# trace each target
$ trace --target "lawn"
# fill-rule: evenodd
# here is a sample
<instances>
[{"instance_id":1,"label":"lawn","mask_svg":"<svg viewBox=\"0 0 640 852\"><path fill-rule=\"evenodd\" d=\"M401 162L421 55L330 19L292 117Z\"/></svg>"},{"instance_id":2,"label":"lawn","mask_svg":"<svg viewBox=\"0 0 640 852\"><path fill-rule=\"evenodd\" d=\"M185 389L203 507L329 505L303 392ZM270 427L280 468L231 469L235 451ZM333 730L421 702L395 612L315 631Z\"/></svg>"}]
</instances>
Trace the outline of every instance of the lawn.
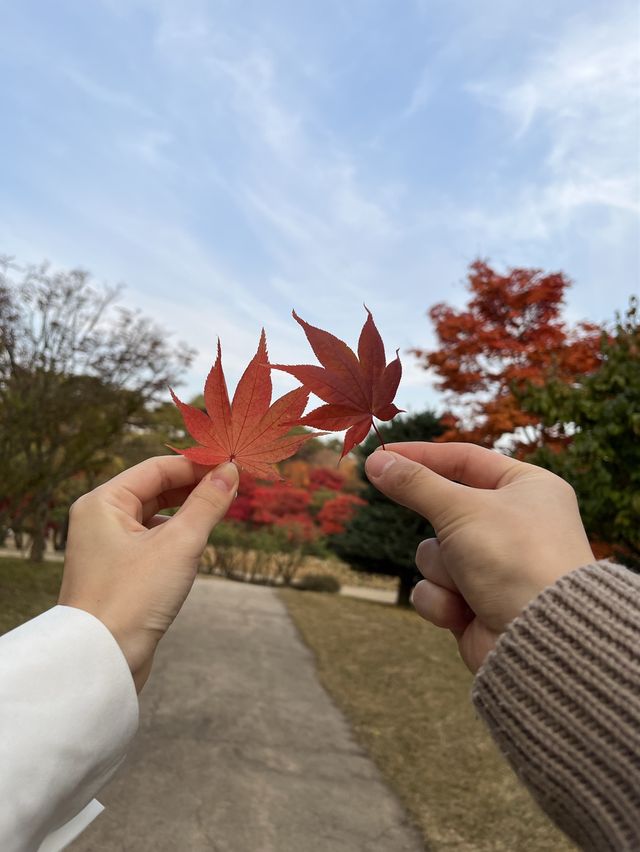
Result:
<instances>
[{"instance_id":1,"label":"lawn","mask_svg":"<svg viewBox=\"0 0 640 852\"><path fill-rule=\"evenodd\" d=\"M521 849L530 852L564 852L575 848L544 818L499 755L482 724L475 716L469 698L471 676L458 659L455 644L449 635L425 623L412 611L333 595L287 590L280 592L302 636L315 655L321 681L352 724L357 738L370 754L420 828L430 852L442 850L508 852Z\"/></svg>"},{"instance_id":2,"label":"lawn","mask_svg":"<svg viewBox=\"0 0 640 852\"><path fill-rule=\"evenodd\" d=\"M62 562L31 563L20 558L0 557L0 634L8 631L54 605L56 602L62 574Z\"/></svg>"}]
</instances>

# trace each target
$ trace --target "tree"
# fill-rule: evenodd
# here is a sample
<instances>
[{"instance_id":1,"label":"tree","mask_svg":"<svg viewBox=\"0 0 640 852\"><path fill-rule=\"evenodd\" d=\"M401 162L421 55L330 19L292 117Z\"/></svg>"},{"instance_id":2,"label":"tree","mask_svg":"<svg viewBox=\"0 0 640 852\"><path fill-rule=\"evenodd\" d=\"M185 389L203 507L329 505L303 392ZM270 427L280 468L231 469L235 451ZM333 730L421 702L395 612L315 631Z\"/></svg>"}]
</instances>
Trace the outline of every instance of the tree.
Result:
<instances>
[{"instance_id":1,"label":"tree","mask_svg":"<svg viewBox=\"0 0 640 852\"><path fill-rule=\"evenodd\" d=\"M114 441L114 456L121 471L153 456L172 454L173 452L167 445L182 447L192 445L192 440L185 430L182 417L178 409L172 401L164 401L157 404L145 405L130 421L129 428Z\"/></svg>"},{"instance_id":2,"label":"tree","mask_svg":"<svg viewBox=\"0 0 640 852\"><path fill-rule=\"evenodd\" d=\"M431 526L419 515L390 501L368 482L361 495L366 504L358 508L343 534L331 538L331 545L337 555L356 569L399 577L397 605L409 606L411 590L419 576L415 566L415 552L420 541L435 535ZM442 434L443 428L437 416L428 411L420 414L398 417L388 425L379 426L379 430L384 441L393 442L422 440L427 441L437 438ZM364 480L364 461L380 445L377 436L370 436L361 447L360 475Z\"/></svg>"},{"instance_id":3,"label":"tree","mask_svg":"<svg viewBox=\"0 0 640 852\"><path fill-rule=\"evenodd\" d=\"M309 476L309 487L312 491L325 490L339 492L343 490L345 486L345 477L339 470L323 467L318 467L311 470Z\"/></svg>"},{"instance_id":4,"label":"tree","mask_svg":"<svg viewBox=\"0 0 640 852\"><path fill-rule=\"evenodd\" d=\"M309 528L311 538L313 523L308 512L311 496L308 491L294 487L285 482L276 481L257 485L253 493L251 523L258 525L288 525L299 524L301 528Z\"/></svg>"},{"instance_id":5,"label":"tree","mask_svg":"<svg viewBox=\"0 0 640 852\"><path fill-rule=\"evenodd\" d=\"M13 521L28 527L33 539L31 559L41 559L48 516L57 491L69 479L108 464L116 441L170 383L174 385L194 354L185 345L170 346L164 331L139 314L115 305L119 289L93 287L88 273L81 270L51 271L47 264L20 269L5 259L0 265L0 480L4 484L0 499Z\"/></svg>"},{"instance_id":6,"label":"tree","mask_svg":"<svg viewBox=\"0 0 640 852\"><path fill-rule=\"evenodd\" d=\"M555 472L570 482L576 490L584 523L590 536L614 546L614 551L620 560L640 571L640 321L637 298L633 298L624 317L618 317L613 335L603 334L601 342L602 360L599 369L569 385L551 373L543 387L530 387L519 396L524 409L541 419L547 431L569 437L570 444L559 452L548 446L539 449L530 460Z\"/></svg>"},{"instance_id":7,"label":"tree","mask_svg":"<svg viewBox=\"0 0 640 852\"><path fill-rule=\"evenodd\" d=\"M227 520L242 523L250 530L264 527L278 527L296 531L296 535L308 542L312 542L323 536L342 532L355 510L363 501L354 494L345 494L338 492L343 481L336 472L313 469L316 487L299 488L287 481L270 481L260 482L245 472L241 472L238 496L227 513Z\"/></svg>"},{"instance_id":8,"label":"tree","mask_svg":"<svg viewBox=\"0 0 640 852\"><path fill-rule=\"evenodd\" d=\"M439 387L446 392L450 412L443 421L449 426L441 440L469 440L491 448L503 435L517 433L514 449L521 457L544 441L544 427L536 413L524 411L514 390L528 383L540 384L552 367L558 380L568 383L596 368L600 359L599 345L601 328L585 321L570 329L562 317L565 293L571 282L561 273L546 274L540 270L515 268L502 276L484 261L478 260L471 264L468 276L469 301L465 309L458 310L444 303L437 304L429 312L439 344L434 351L412 350L423 362L424 369L433 369L439 377Z\"/></svg>"},{"instance_id":9,"label":"tree","mask_svg":"<svg viewBox=\"0 0 640 852\"><path fill-rule=\"evenodd\" d=\"M353 494L339 494L326 500L320 509L317 518L323 535L335 535L343 533L354 516L357 508L366 504L363 499Z\"/></svg>"},{"instance_id":10,"label":"tree","mask_svg":"<svg viewBox=\"0 0 640 852\"><path fill-rule=\"evenodd\" d=\"M49 513L49 528L54 534L54 543L57 550L65 550L68 529L68 517L69 507L77 498L126 469L154 456L174 454L168 446L187 446L191 438L185 431L181 414L173 402L164 402L157 405L148 405L132 416L123 432L113 439L108 460L97 454L94 465L88 465L79 473L68 479L57 488Z\"/></svg>"}]
</instances>

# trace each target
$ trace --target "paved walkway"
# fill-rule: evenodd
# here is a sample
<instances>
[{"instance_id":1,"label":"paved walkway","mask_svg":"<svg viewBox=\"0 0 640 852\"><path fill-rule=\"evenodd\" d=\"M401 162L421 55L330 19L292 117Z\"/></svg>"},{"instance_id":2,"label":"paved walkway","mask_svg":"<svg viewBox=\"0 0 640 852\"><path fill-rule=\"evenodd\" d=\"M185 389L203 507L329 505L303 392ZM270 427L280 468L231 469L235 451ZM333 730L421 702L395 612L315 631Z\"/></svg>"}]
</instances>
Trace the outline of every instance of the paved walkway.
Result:
<instances>
[{"instance_id":1,"label":"paved walkway","mask_svg":"<svg viewBox=\"0 0 640 852\"><path fill-rule=\"evenodd\" d=\"M395 604L397 599L397 591L393 590L374 588L363 586L352 586L346 585L341 587L340 594L351 597L359 598L380 603Z\"/></svg>"},{"instance_id":2,"label":"paved walkway","mask_svg":"<svg viewBox=\"0 0 640 852\"><path fill-rule=\"evenodd\" d=\"M394 852L424 852L424 846L374 766L354 740L346 722L316 679L312 655L299 639L283 605L272 589L200 577L182 613L159 649L152 676L141 697L141 727L127 764L99 798L108 808L71 848L76 852Z\"/></svg>"}]
</instances>

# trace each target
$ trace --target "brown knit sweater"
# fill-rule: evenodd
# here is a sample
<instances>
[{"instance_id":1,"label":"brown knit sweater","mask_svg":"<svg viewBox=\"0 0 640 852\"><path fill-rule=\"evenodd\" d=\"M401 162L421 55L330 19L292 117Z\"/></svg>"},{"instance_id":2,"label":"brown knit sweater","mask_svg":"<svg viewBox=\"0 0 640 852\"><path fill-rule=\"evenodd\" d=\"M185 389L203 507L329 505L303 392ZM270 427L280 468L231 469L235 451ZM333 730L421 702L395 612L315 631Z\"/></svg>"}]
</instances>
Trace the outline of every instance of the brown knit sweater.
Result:
<instances>
[{"instance_id":1,"label":"brown knit sweater","mask_svg":"<svg viewBox=\"0 0 640 852\"><path fill-rule=\"evenodd\" d=\"M501 637L475 678L472 700L502 752L548 816L583 850L628 852L640 850L640 576L610 562L599 562L573 571L536 597Z\"/></svg>"}]
</instances>

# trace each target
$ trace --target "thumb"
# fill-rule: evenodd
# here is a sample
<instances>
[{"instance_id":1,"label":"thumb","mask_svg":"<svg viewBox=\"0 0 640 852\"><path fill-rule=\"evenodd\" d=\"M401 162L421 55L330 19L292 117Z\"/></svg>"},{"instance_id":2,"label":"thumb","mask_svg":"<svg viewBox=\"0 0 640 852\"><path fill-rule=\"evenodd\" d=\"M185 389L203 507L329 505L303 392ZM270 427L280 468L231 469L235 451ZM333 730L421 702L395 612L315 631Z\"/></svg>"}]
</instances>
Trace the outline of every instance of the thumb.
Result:
<instances>
[{"instance_id":1,"label":"thumb","mask_svg":"<svg viewBox=\"0 0 640 852\"><path fill-rule=\"evenodd\" d=\"M437 532L438 516L451 505L452 501L460 499L460 486L443 477L421 464L396 453L382 450L377 450L368 457L365 466L365 471L371 483L383 493L396 502L420 514L432 523Z\"/></svg>"},{"instance_id":2,"label":"thumb","mask_svg":"<svg viewBox=\"0 0 640 852\"><path fill-rule=\"evenodd\" d=\"M237 491L239 479L238 470L235 464L228 462L219 466L207 474L193 490L173 519L173 530L179 524L185 528L201 550L205 547L210 533L214 526L224 518Z\"/></svg>"}]
</instances>

